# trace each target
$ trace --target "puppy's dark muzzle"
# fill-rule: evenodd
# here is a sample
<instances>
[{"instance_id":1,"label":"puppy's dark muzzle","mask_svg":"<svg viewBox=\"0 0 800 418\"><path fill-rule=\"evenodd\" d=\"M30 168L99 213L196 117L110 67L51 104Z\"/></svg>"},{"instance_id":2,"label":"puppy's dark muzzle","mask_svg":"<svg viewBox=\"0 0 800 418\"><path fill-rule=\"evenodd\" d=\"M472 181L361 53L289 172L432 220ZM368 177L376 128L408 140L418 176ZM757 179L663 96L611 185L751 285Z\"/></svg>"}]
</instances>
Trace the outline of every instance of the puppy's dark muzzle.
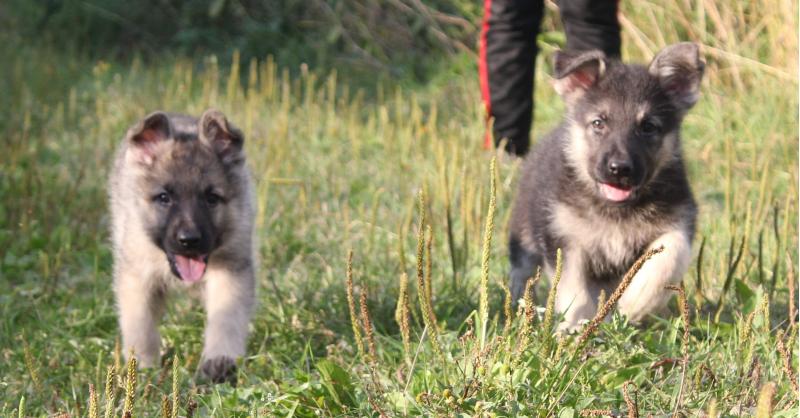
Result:
<instances>
[{"instance_id":1,"label":"puppy's dark muzzle","mask_svg":"<svg viewBox=\"0 0 800 418\"><path fill-rule=\"evenodd\" d=\"M611 184L618 187L625 188L636 188L641 182L642 177L634 162L631 159L609 158L600 171L601 173L598 180L603 183Z\"/></svg>"},{"instance_id":2,"label":"puppy's dark muzzle","mask_svg":"<svg viewBox=\"0 0 800 418\"><path fill-rule=\"evenodd\" d=\"M203 237L201 233L197 230L185 230L181 229L176 235L176 240L180 247L188 251L196 251L202 246L203 242Z\"/></svg>"},{"instance_id":3,"label":"puppy's dark muzzle","mask_svg":"<svg viewBox=\"0 0 800 418\"><path fill-rule=\"evenodd\" d=\"M167 240L165 247L167 252L188 256L195 256L210 253L213 249L214 239L199 229L193 228L180 228L174 234L171 239Z\"/></svg>"},{"instance_id":4,"label":"puppy's dark muzzle","mask_svg":"<svg viewBox=\"0 0 800 418\"><path fill-rule=\"evenodd\" d=\"M184 227L177 230L165 246L165 250L170 267L173 274L185 282L195 282L201 279L204 275L210 254L213 250L213 241L208 235L203 233L200 229Z\"/></svg>"}]
</instances>

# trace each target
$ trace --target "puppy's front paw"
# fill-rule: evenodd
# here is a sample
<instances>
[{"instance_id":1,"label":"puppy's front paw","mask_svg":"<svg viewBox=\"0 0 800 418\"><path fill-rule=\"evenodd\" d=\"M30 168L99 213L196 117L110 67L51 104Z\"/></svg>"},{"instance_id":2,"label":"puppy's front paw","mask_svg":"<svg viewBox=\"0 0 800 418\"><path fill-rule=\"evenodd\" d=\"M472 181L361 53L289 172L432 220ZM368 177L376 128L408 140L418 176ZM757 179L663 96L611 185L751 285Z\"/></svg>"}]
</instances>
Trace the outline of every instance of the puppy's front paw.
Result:
<instances>
[{"instance_id":1,"label":"puppy's front paw","mask_svg":"<svg viewBox=\"0 0 800 418\"><path fill-rule=\"evenodd\" d=\"M204 361L200 370L202 377L214 383L222 383L226 382L236 385L236 375L237 367L234 359L224 356L218 356L220 357L211 358Z\"/></svg>"}]
</instances>

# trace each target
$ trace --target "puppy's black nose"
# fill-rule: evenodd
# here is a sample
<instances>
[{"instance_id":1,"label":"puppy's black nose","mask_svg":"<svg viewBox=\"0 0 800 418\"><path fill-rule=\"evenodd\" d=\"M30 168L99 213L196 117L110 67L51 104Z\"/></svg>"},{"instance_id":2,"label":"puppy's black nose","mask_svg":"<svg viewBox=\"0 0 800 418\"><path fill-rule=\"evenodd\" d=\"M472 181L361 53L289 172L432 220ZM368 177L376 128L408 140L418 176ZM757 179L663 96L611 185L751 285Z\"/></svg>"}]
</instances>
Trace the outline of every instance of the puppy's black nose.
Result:
<instances>
[{"instance_id":1,"label":"puppy's black nose","mask_svg":"<svg viewBox=\"0 0 800 418\"><path fill-rule=\"evenodd\" d=\"M618 177L629 177L632 172L632 166L631 162L627 160L617 159L610 159L607 166L608 172L612 175Z\"/></svg>"},{"instance_id":2,"label":"puppy's black nose","mask_svg":"<svg viewBox=\"0 0 800 418\"><path fill-rule=\"evenodd\" d=\"M198 247L202 240L202 236L199 230L191 228L181 228L177 233L176 239L183 248L188 249L194 249Z\"/></svg>"}]
</instances>

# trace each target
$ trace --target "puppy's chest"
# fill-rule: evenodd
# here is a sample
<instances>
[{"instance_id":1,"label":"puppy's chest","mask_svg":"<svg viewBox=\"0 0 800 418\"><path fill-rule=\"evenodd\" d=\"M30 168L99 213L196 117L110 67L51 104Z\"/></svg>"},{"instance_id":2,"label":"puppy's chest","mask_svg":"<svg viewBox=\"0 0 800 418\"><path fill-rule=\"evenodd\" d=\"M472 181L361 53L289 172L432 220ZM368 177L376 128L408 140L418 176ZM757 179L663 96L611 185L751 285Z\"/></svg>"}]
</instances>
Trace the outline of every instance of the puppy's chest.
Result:
<instances>
[{"instance_id":1,"label":"puppy's chest","mask_svg":"<svg viewBox=\"0 0 800 418\"><path fill-rule=\"evenodd\" d=\"M659 236L662 229L660 225L634 218L622 221L607 218L591 210L582 210L563 204L556 204L551 213L551 230L565 246L564 253L568 257L571 252L584 258L585 266L598 275L612 274L616 275L620 270L625 271L647 246Z\"/></svg>"}]
</instances>

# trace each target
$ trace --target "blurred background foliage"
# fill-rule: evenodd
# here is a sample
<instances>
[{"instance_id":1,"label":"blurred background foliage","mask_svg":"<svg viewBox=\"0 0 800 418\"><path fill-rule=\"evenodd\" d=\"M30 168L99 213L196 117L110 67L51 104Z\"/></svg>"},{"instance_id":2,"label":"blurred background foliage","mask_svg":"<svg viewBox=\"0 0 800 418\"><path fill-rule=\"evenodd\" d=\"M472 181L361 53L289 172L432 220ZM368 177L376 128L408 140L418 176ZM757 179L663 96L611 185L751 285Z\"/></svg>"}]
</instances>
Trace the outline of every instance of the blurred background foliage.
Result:
<instances>
[{"instance_id":1,"label":"blurred background foliage","mask_svg":"<svg viewBox=\"0 0 800 418\"><path fill-rule=\"evenodd\" d=\"M109 61L129 64L139 58L149 63L185 56L200 64L207 56L215 55L224 66L231 63L233 51L238 51L243 64L271 56L279 66L297 74L305 68L324 74L336 69L344 82L370 91L383 80L393 84L428 82L444 76L475 71L477 44L484 4L478 0L24 0L0 0L0 59L4 51L15 55L25 48L51 49L55 60L67 57L90 62ZM624 59L647 60L665 44L687 39L701 43L714 81L741 91L760 84L762 74L797 83L797 3L789 0L758 0L750 2L698 0L679 0L672 2L650 1L622 1L620 7ZM555 0L545 0L548 11L544 16L538 41L545 55L565 42Z\"/></svg>"},{"instance_id":2,"label":"blurred background foliage","mask_svg":"<svg viewBox=\"0 0 800 418\"><path fill-rule=\"evenodd\" d=\"M332 69L343 65L360 76L367 74L422 80L431 75L442 54L450 56L457 52L474 50L482 11L482 2L468 0L147 0L141 1L113 0L8 0L0 3L0 24L8 34L85 54L90 59L123 59L138 55L147 60L156 60L166 54L177 54L198 57L214 54L224 60L230 58L232 50L239 50L244 61L273 55L279 64L295 69L304 63L314 68Z\"/></svg>"}]
</instances>

